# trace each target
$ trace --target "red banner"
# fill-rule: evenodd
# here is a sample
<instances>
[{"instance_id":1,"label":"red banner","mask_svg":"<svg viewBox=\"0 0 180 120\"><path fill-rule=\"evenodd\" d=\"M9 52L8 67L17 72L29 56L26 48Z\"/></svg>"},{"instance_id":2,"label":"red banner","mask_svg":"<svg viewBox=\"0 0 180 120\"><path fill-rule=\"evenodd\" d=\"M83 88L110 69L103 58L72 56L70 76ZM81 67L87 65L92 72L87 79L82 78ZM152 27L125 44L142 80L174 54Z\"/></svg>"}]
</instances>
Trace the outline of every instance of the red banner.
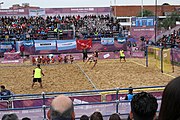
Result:
<instances>
[{"instance_id":1,"label":"red banner","mask_svg":"<svg viewBox=\"0 0 180 120\"><path fill-rule=\"evenodd\" d=\"M78 50L89 49L92 47L92 39L88 39L90 40L76 40L77 46L77 48Z\"/></svg>"}]
</instances>

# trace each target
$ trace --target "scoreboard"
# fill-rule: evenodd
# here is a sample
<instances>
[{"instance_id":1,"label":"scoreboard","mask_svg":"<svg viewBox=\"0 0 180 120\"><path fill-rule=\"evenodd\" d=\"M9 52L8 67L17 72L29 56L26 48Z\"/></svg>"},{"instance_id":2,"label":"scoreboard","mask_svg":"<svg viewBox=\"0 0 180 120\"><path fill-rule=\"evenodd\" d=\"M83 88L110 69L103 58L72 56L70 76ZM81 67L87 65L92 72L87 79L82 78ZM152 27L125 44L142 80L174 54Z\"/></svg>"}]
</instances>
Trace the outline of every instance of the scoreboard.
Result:
<instances>
[{"instance_id":1,"label":"scoreboard","mask_svg":"<svg viewBox=\"0 0 180 120\"><path fill-rule=\"evenodd\" d=\"M151 27L155 26L155 17L132 17L131 20L131 26L134 27Z\"/></svg>"}]
</instances>

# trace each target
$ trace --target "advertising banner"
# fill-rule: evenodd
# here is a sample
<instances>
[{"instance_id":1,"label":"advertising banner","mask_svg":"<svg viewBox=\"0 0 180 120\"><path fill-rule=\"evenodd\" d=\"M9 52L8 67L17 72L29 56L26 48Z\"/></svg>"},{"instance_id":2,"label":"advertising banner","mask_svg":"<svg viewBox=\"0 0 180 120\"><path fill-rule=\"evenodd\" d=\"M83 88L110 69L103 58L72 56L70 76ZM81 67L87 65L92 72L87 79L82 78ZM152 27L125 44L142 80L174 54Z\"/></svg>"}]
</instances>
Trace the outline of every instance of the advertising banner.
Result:
<instances>
[{"instance_id":1,"label":"advertising banner","mask_svg":"<svg viewBox=\"0 0 180 120\"><path fill-rule=\"evenodd\" d=\"M92 47L92 39L88 39L90 40L76 40L77 46L77 48L78 50L89 49Z\"/></svg>"},{"instance_id":2,"label":"advertising banner","mask_svg":"<svg viewBox=\"0 0 180 120\"><path fill-rule=\"evenodd\" d=\"M1 50L5 50L12 49L13 48L13 44L15 43L11 42L1 42L0 44L0 48Z\"/></svg>"},{"instance_id":3,"label":"advertising banner","mask_svg":"<svg viewBox=\"0 0 180 120\"><path fill-rule=\"evenodd\" d=\"M134 51L136 52L132 52L131 55L132 57L137 58L144 58L145 54L144 51Z\"/></svg>"},{"instance_id":4,"label":"advertising banner","mask_svg":"<svg viewBox=\"0 0 180 120\"><path fill-rule=\"evenodd\" d=\"M45 9L30 9L29 12L29 16L45 16Z\"/></svg>"},{"instance_id":5,"label":"advertising banner","mask_svg":"<svg viewBox=\"0 0 180 120\"><path fill-rule=\"evenodd\" d=\"M25 40L27 41L23 41L23 45L26 47L32 47L34 44L33 40Z\"/></svg>"},{"instance_id":6,"label":"advertising banner","mask_svg":"<svg viewBox=\"0 0 180 120\"><path fill-rule=\"evenodd\" d=\"M34 40L35 45L35 49L36 51L41 50L56 50L56 40Z\"/></svg>"},{"instance_id":7,"label":"advertising banner","mask_svg":"<svg viewBox=\"0 0 180 120\"><path fill-rule=\"evenodd\" d=\"M172 49L171 54L171 60L174 62L180 63L180 49Z\"/></svg>"},{"instance_id":8,"label":"advertising banner","mask_svg":"<svg viewBox=\"0 0 180 120\"><path fill-rule=\"evenodd\" d=\"M104 45L114 45L114 38L101 38L101 44Z\"/></svg>"},{"instance_id":9,"label":"advertising banner","mask_svg":"<svg viewBox=\"0 0 180 120\"><path fill-rule=\"evenodd\" d=\"M119 42L117 43L124 44L126 42L126 38L124 37L118 37L117 41Z\"/></svg>"},{"instance_id":10,"label":"advertising banner","mask_svg":"<svg viewBox=\"0 0 180 120\"><path fill-rule=\"evenodd\" d=\"M57 47L59 51L62 50L66 50L75 49L76 47L76 40L74 39L72 40L57 40Z\"/></svg>"}]
</instances>

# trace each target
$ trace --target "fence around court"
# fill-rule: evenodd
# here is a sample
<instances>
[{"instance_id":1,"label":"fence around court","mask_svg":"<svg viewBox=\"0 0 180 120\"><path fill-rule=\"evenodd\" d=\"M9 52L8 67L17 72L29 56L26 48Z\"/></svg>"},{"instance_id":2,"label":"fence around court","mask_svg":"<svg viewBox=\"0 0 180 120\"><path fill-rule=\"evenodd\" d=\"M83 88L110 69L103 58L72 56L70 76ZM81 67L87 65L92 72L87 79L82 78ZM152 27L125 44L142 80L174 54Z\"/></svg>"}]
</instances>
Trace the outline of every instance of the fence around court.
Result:
<instances>
[{"instance_id":1,"label":"fence around court","mask_svg":"<svg viewBox=\"0 0 180 120\"><path fill-rule=\"evenodd\" d=\"M123 118L127 118L131 108L130 105L130 101L124 100L125 97L129 89L127 88L115 88L117 89L103 90L93 90L89 91L71 92L55 92L51 93L33 94L21 94L13 95L9 96L11 97L9 101L4 101L3 99L0 103L0 117L1 119L4 114L12 113L16 113L17 114L19 118L28 117L29 117L34 120L46 120L47 118L47 114L51 102L55 96L62 94L69 96L72 100L74 104L74 108L76 117L76 119L79 119L81 115L85 114L89 116L95 111L99 111L103 114L104 120L108 119L111 114L116 113L120 113L122 119ZM149 87L143 87L133 88L135 93L143 91L147 91L154 95L158 100L158 110L156 111L159 111L161 100L162 94L162 90L163 90L165 86L153 86ZM1 98L3 98L3 96L0 97Z\"/></svg>"}]
</instances>

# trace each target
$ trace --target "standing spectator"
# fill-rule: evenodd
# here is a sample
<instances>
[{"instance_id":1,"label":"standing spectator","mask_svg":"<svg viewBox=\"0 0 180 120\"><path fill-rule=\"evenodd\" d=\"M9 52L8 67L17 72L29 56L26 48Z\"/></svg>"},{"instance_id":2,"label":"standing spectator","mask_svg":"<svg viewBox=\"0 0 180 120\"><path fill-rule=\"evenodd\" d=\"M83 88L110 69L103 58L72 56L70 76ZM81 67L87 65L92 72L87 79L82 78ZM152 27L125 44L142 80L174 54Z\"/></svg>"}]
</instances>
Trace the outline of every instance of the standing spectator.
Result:
<instances>
[{"instance_id":1,"label":"standing spectator","mask_svg":"<svg viewBox=\"0 0 180 120\"><path fill-rule=\"evenodd\" d=\"M179 88L180 82L180 76L176 78L169 82L167 86L165 88L163 92L163 94L162 98L160 111L159 116L159 120L180 120L180 86Z\"/></svg>"},{"instance_id":2,"label":"standing spectator","mask_svg":"<svg viewBox=\"0 0 180 120\"><path fill-rule=\"evenodd\" d=\"M110 120L121 120L120 116L117 114L115 113L111 115L109 119Z\"/></svg>"},{"instance_id":3,"label":"standing spectator","mask_svg":"<svg viewBox=\"0 0 180 120\"><path fill-rule=\"evenodd\" d=\"M132 100L133 96L134 96L133 92L133 88L131 87L129 87L129 93L126 95L125 100Z\"/></svg>"},{"instance_id":4,"label":"standing spectator","mask_svg":"<svg viewBox=\"0 0 180 120\"><path fill-rule=\"evenodd\" d=\"M20 51L22 58L24 56L24 52L25 48L23 44L20 46Z\"/></svg>"},{"instance_id":5,"label":"standing spectator","mask_svg":"<svg viewBox=\"0 0 180 120\"><path fill-rule=\"evenodd\" d=\"M95 112L90 116L90 120L103 120L102 114L99 112Z\"/></svg>"},{"instance_id":6,"label":"standing spectator","mask_svg":"<svg viewBox=\"0 0 180 120\"><path fill-rule=\"evenodd\" d=\"M48 118L51 120L75 120L74 108L72 100L68 97L63 95L60 95L55 98L53 100L51 104L50 109L47 114Z\"/></svg>"},{"instance_id":7,"label":"standing spectator","mask_svg":"<svg viewBox=\"0 0 180 120\"><path fill-rule=\"evenodd\" d=\"M34 79L33 77L32 89L33 87L35 83L35 82L39 82L41 89L42 87L42 82L41 75L45 76L44 75L44 72L43 74L41 67L40 69L40 64L37 64L37 69L36 67L33 71L33 75Z\"/></svg>"},{"instance_id":8,"label":"standing spectator","mask_svg":"<svg viewBox=\"0 0 180 120\"><path fill-rule=\"evenodd\" d=\"M11 91L6 89L4 85L1 85L1 89L0 96L2 96L2 98L0 99L5 100L9 100L10 96L11 95L12 95ZM6 96L7 96L7 97L6 98Z\"/></svg>"},{"instance_id":9,"label":"standing spectator","mask_svg":"<svg viewBox=\"0 0 180 120\"><path fill-rule=\"evenodd\" d=\"M131 102L131 108L130 119L137 120L153 120L155 118L156 112L156 111L158 107L157 99L152 95L148 93L144 92L140 92L142 93L137 93L137 94L133 96L133 98Z\"/></svg>"}]
</instances>

